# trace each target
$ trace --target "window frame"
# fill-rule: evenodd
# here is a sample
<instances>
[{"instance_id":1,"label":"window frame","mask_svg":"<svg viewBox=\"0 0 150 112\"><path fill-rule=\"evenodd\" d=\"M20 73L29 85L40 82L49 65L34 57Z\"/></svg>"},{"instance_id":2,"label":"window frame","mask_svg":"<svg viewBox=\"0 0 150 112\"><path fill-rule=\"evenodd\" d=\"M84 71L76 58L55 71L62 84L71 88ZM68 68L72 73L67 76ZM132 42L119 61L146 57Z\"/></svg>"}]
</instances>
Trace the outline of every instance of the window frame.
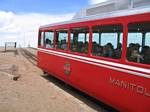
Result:
<instances>
[{"instance_id":1,"label":"window frame","mask_svg":"<svg viewBox=\"0 0 150 112\"><path fill-rule=\"evenodd\" d=\"M70 29L66 28L59 28L61 29L57 28L59 29L55 29L55 48L57 51L66 52L69 50L69 37L70 33L69 35ZM60 49L56 48L57 44L56 40L57 42L56 38L57 40L57 31L61 31L62 30L67 30L67 42L68 40L67 45L67 49L65 50Z\"/></svg>"},{"instance_id":2,"label":"window frame","mask_svg":"<svg viewBox=\"0 0 150 112\"><path fill-rule=\"evenodd\" d=\"M55 31L50 29L49 30L45 30L44 33L44 48L47 49L55 49ZM45 41L46 37L45 39L45 33L47 32L53 32L53 47L51 48L46 48L46 39Z\"/></svg>"},{"instance_id":3,"label":"window frame","mask_svg":"<svg viewBox=\"0 0 150 112\"><path fill-rule=\"evenodd\" d=\"M102 24L104 23L99 24L95 24L91 26L91 32L92 30L91 34L92 32L91 36L92 34L91 39L92 37L91 42L91 54L90 54L92 58L96 58L96 59L109 61L116 62L123 62L124 59L123 54L125 47L124 49L125 45L124 47L125 40L124 42L125 34L124 36L125 32L125 25L124 24L119 22L120 23L108 23ZM112 25L116 26L114 25L118 26L117 25L122 27L122 33L121 31L122 35L122 49L121 58L118 59L106 57L100 56L96 56L92 54L92 48L93 44L92 46L93 38L93 27L100 26L114 26ZM118 40L117 41L118 43Z\"/></svg>"},{"instance_id":4,"label":"window frame","mask_svg":"<svg viewBox=\"0 0 150 112\"><path fill-rule=\"evenodd\" d=\"M45 32L41 30L42 31L39 31L38 46L40 48L44 48L45 46L45 40L44 42L45 38ZM41 47L41 33L43 33L43 38L42 36L43 39L43 43L42 41L43 45Z\"/></svg>"},{"instance_id":5,"label":"window frame","mask_svg":"<svg viewBox=\"0 0 150 112\"><path fill-rule=\"evenodd\" d=\"M89 48L90 44L90 28L87 24L86 26L78 26L70 27L69 31L70 29L70 36L69 40L70 38L69 45L69 50L68 50L70 54L73 54L81 56L89 56L90 51L89 53L90 46ZM85 28L89 29L88 30L89 35L88 48L88 52L87 53L73 52L71 49L71 33L72 29L74 29L75 28L82 28L80 29Z\"/></svg>"},{"instance_id":6,"label":"window frame","mask_svg":"<svg viewBox=\"0 0 150 112\"><path fill-rule=\"evenodd\" d=\"M139 63L131 61L130 62L127 58L127 49L128 39L129 27L128 28L129 24L136 24L143 23L150 22L150 21L137 21L135 22L130 22L126 23L127 30L126 43L126 47L125 45L126 49L125 60L126 64L133 65L134 66L138 66L146 68L149 68L150 66L149 64ZM142 34L143 36L143 33ZM146 36L146 35L145 34L145 36Z\"/></svg>"}]
</instances>

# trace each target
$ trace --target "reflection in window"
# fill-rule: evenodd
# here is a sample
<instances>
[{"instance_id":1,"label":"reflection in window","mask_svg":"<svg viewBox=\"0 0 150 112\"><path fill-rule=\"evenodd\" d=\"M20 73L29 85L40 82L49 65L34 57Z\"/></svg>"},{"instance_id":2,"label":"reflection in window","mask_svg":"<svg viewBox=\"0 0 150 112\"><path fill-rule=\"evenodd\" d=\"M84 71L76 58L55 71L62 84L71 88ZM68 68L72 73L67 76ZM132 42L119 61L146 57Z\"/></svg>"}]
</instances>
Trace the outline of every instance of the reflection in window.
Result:
<instances>
[{"instance_id":1,"label":"reflection in window","mask_svg":"<svg viewBox=\"0 0 150 112\"><path fill-rule=\"evenodd\" d=\"M54 32L50 31L49 32L45 32L45 40L46 48L53 48L54 46Z\"/></svg>"},{"instance_id":2,"label":"reflection in window","mask_svg":"<svg viewBox=\"0 0 150 112\"><path fill-rule=\"evenodd\" d=\"M56 38L56 49L65 50L67 50L68 38L68 31L64 29L65 30L61 30L57 31L57 32L56 35L57 33Z\"/></svg>"},{"instance_id":3,"label":"reflection in window","mask_svg":"<svg viewBox=\"0 0 150 112\"><path fill-rule=\"evenodd\" d=\"M96 56L106 57L111 58L119 59L121 58L122 50L122 42L123 38L122 27L121 25L108 25L104 26L95 26L92 28L93 32L92 37L92 54Z\"/></svg>"},{"instance_id":4,"label":"reflection in window","mask_svg":"<svg viewBox=\"0 0 150 112\"><path fill-rule=\"evenodd\" d=\"M71 44L70 42L71 46L71 51L76 52L82 53L86 53L87 55L88 51L89 39L89 32L88 28L73 28L71 31L71 40L70 38Z\"/></svg>"},{"instance_id":5,"label":"reflection in window","mask_svg":"<svg viewBox=\"0 0 150 112\"><path fill-rule=\"evenodd\" d=\"M150 22L147 22L143 23L133 23L128 25L128 36L127 51L127 57L128 61L136 62L137 63L150 64L150 32L149 34L150 30Z\"/></svg>"}]
</instances>

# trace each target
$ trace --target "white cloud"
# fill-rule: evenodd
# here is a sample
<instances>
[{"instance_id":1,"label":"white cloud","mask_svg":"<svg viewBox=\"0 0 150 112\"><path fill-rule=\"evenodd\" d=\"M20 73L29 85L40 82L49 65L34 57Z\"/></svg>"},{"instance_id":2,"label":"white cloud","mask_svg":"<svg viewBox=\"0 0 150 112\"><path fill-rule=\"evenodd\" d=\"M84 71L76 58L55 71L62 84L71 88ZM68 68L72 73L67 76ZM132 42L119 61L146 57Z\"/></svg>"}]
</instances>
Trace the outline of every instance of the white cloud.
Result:
<instances>
[{"instance_id":1,"label":"white cloud","mask_svg":"<svg viewBox=\"0 0 150 112\"><path fill-rule=\"evenodd\" d=\"M0 45L4 44L4 42L9 41L16 41L23 46L29 44L35 47L37 43L37 38L38 30L39 26L47 24L49 24L57 22L64 21L68 20L72 18L73 14L57 15L42 14L38 13L19 14L14 14L16 13L10 12L0 11Z\"/></svg>"},{"instance_id":2,"label":"white cloud","mask_svg":"<svg viewBox=\"0 0 150 112\"><path fill-rule=\"evenodd\" d=\"M95 4L107 1L108 0L89 0L90 5L91 4Z\"/></svg>"}]
</instances>

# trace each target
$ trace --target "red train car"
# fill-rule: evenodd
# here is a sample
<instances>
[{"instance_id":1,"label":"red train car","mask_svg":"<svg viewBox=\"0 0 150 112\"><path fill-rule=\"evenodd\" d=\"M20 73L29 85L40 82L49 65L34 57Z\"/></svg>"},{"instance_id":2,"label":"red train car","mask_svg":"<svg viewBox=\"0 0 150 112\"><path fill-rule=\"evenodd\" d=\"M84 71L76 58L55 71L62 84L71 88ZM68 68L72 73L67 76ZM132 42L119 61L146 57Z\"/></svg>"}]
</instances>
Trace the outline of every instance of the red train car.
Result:
<instances>
[{"instance_id":1,"label":"red train car","mask_svg":"<svg viewBox=\"0 0 150 112\"><path fill-rule=\"evenodd\" d=\"M100 14L95 16L91 16L84 18L73 20L67 22L44 26L40 27L39 31L38 54L38 66L43 69L43 71L48 73L54 76L76 88L97 99L102 101L107 104L112 106L120 111L129 112L150 112L150 7L144 7L142 8L137 8L130 10L115 11L110 14L105 13L105 16Z\"/></svg>"}]
</instances>

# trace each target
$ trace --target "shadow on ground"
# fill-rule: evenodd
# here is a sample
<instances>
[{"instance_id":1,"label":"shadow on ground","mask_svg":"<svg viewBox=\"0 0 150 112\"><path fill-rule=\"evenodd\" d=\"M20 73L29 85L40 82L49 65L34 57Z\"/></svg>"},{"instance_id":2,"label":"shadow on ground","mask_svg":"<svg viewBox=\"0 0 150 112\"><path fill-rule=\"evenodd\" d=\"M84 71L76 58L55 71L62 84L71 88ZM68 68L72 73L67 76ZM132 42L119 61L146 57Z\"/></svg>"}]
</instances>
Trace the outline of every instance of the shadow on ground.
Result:
<instances>
[{"instance_id":1,"label":"shadow on ground","mask_svg":"<svg viewBox=\"0 0 150 112\"><path fill-rule=\"evenodd\" d=\"M62 81L50 75L43 75L42 77L50 82L51 82L56 85L60 88L64 90L65 91L78 99L86 104L90 107L99 112L100 111L102 111L102 109L106 111L107 112L120 112L111 107L99 101L92 97L91 97L88 95L68 85Z\"/></svg>"}]
</instances>

